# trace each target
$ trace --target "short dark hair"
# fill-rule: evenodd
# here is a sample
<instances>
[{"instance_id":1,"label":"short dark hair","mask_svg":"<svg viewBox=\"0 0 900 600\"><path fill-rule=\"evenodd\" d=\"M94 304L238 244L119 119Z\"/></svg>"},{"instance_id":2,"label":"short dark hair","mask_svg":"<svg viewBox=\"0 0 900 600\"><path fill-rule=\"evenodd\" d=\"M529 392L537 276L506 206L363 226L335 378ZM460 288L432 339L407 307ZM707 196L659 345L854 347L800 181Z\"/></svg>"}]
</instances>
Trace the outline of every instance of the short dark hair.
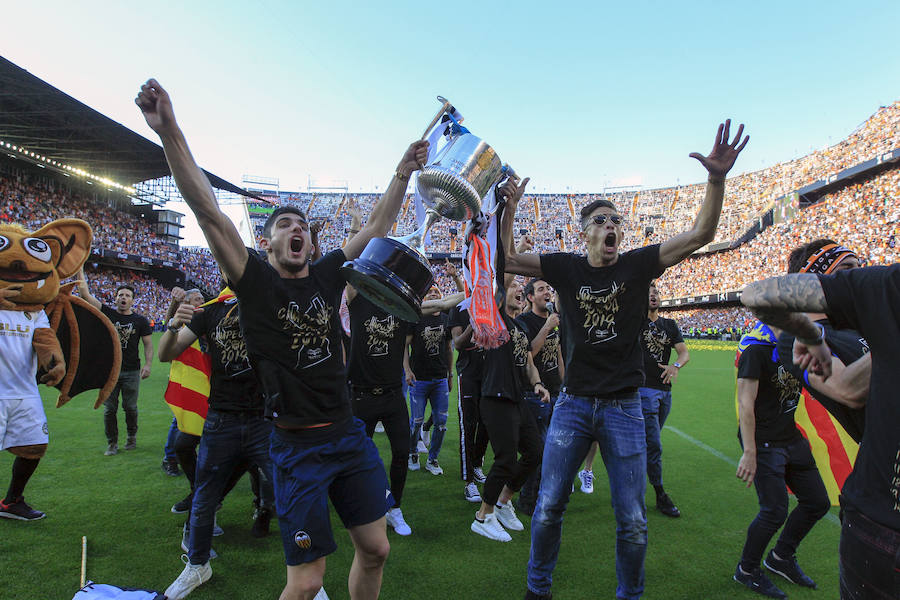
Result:
<instances>
[{"instance_id":1,"label":"short dark hair","mask_svg":"<svg viewBox=\"0 0 900 600\"><path fill-rule=\"evenodd\" d=\"M618 212L616 206L611 201L604 199L599 199L591 202L580 210L580 220L582 228L585 227L587 218L598 208L606 207Z\"/></svg>"},{"instance_id":2,"label":"short dark hair","mask_svg":"<svg viewBox=\"0 0 900 600\"><path fill-rule=\"evenodd\" d=\"M116 295L118 294L120 290L125 289L129 290L134 298L136 296L135 291L135 290L131 285L125 284L120 284L116 289Z\"/></svg>"},{"instance_id":3,"label":"short dark hair","mask_svg":"<svg viewBox=\"0 0 900 600\"><path fill-rule=\"evenodd\" d=\"M262 236L268 239L271 235L272 228L279 217L284 214L294 214L299 216L306 222L308 222L305 212L293 206L281 206L274 210L267 219L263 227Z\"/></svg>"},{"instance_id":4,"label":"short dark hair","mask_svg":"<svg viewBox=\"0 0 900 600\"><path fill-rule=\"evenodd\" d=\"M534 294L535 284L539 281L547 281L542 278L536 277L528 281L524 288L524 292L526 300L530 296Z\"/></svg>"},{"instance_id":5,"label":"short dark hair","mask_svg":"<svg viewBox=\"0 0 900 600\"><path fill-rule=\"evenodd\" d=\"M789 254L787 273L799 273L801 269L805 266L811 256L827 245L836 244L833 240L825 238L821 238L796 248Z\"/></svg>"}]
</instances>

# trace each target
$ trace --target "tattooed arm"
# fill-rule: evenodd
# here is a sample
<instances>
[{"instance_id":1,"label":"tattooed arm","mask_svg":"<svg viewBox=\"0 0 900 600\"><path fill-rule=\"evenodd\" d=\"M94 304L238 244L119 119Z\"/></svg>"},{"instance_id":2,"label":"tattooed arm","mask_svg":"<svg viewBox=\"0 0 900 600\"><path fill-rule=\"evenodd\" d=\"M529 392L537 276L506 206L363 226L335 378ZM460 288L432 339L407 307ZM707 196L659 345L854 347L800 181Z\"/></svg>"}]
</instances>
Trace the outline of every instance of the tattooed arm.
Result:
<instances>
[{"instance_id":1,"label":"tattooed arm","mask_svg":"<svg viewBox=\"0 0 900 600\"><path fill-rule=\"evenodd\" d=\"M794 363L804 368L821 374L824 380L831 374L831 360L830 351L824 341L821 328L807 317L804 312L827 312L827 305L824 292L817 276L810 274L793 274L785 276L771 278L749 284L744 290L741 297L742 303L751 309L760 320L770 325L792 333L797 339L794 346Z\"/></svg>"}]
</instances>

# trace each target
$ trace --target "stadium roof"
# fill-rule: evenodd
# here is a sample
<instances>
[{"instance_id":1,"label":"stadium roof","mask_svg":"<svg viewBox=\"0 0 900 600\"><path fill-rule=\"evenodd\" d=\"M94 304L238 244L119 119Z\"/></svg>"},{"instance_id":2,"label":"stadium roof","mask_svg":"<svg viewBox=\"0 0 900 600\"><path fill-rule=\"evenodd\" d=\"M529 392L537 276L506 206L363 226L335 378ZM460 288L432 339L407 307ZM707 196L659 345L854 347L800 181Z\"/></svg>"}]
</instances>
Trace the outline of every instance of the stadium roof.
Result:
<instances>
[{"instance_id":1,"label":"stadium roof","mask_svg":"<svg viewBox=\"0 0 900 600\"><path fill-rule=\"evenodd\" d=\"M134 184L171 175L162 147L61 91L0 56L0 139L44 156L121 184ZM214 188L253 198L257 196L217 176L204 170Z\"/></svg>"}]
</instances>

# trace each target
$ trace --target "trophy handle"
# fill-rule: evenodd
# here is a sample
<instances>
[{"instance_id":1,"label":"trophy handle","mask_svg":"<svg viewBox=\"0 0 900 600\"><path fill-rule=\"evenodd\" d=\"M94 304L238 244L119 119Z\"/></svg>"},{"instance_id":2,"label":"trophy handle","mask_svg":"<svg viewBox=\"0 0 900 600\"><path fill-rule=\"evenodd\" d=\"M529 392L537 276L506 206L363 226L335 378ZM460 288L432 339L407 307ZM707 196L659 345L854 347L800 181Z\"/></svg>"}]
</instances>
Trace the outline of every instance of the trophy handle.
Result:
<instances>
[{"instance_id":1,"label":"trophy handle","mask_svg":"<svg viewBox=\"0 0 900 600\"><path fill-rule=\"evenodd\" d=\"M410 248L417 251L424 258L425 256L424 240L428 232L435 223L441 219L441 215L429 207L426 213L426 218L422 225L414 232L405 236L392 238L393 239L404 244Z\"/></svg>"},{"instance_id":2,"label":"trophy handle","mask_svg":"<svg viewBox=\"0 0 900 600\"><path fill-rule=\"evenodd\" d=\"M442 107L425 130L420 140L421 141L426 139L429 133L433 127L437 124L439 120L452 105L447 99L441 96L437 96L438 101L442 102Z\"/></svg>"}]
</instances>

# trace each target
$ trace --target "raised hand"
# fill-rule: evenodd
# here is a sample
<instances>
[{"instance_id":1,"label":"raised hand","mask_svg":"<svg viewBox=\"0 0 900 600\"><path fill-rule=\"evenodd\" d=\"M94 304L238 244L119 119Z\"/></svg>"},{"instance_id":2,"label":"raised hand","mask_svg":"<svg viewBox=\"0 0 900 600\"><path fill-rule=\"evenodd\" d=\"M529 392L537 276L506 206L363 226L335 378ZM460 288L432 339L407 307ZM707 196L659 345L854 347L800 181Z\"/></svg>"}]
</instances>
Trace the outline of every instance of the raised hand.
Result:
<instances>
[{"instance_id":1,"label":"raised hand","mask_svg":"<svg viewBox=\"0 0 900 600\"><path fill-rule=\"evenodd\" d=\"M733 142L729 142L731 120L727 119L725 123L719 125L713 148L707 157L695 152L688 155L698 160L704 166L711 176L724 178L733 166L737 157L749 141L749 136L745 136L741 142L744 125L740 125Z\"/></svg>"},{"instance_id":2,"label":"raised hand","mask_svg":"<svg viewBox=\"0 0 900 600\"><path fill-rule=\"evenodd\" d=\"M512 206L516 206L523 195L526 187L531 178L526 178L521 181L514 177L509 177L502 186L499 186L497 192L499 197L505 199L508 205Z\"/></svg>"},{"instance_id":3,"label":"raised hand","mask_svg":"<svg viewBox=\"0 0 900 600\"><path fill-rule=\"evenodd\" d=\"M140 109L148 125L158 134L162 135L176 127L176 123L171 101L169 95L156 80L151 78L143 85L134 102Z\"/></svg>"},{"instance_id":4,"label":"raised hand","mask_svg":"<svg viewBox=\"0 0 900 600\"><path fill-rule=\"evenodd\" d=\"M516 250L518 254L522 254L532 251L534 246L533 241L530 235L526 234L521 236L517 245Z\"/></svg>"},{"instance_id":5,"label":"raised hand","mask_svg":"<svg viewBox=\"0 0 900 600\"><path fill-rule=\"evenodd\" d=\"M184 302L185 297L186 293L184 289L178 286L174 286L172 290L171 295L173 301L180 303Z\"/></svg>"},{"instance_id":6,"label":"raised hand","mask_svg":"<svg viewBox=\"0 0 900 600\"><path fill-rule=\"evenodd\" d=\"M445 259L445 265L444 263L446 273L449 277L454 278L458 277L458 273L457 269L454 264L449 261L449 259Z\"/></svg>"},{"instance_id":7,"label":"raised hand","mask_svg":"<svg viewBox=\"0 0 900 600\"><path fill-rule=\"evenodd\" d=\"M427 158L429 143L424 140L419 140L409 145L398 165L397 171L408 177L411 173L424 167Z\"/></svg>"},{"instance_id":8,"label":"raised hand","mask_svg":"<svg viewBox=\"0 0 900 600\"><path fill-rule=\"evenodd\" d=\"M361 223L362 216L361 212L356 202L355 197L351 196L347 202L347 212L351 219L358 219Z\"/></svg>"}]
</instances>

